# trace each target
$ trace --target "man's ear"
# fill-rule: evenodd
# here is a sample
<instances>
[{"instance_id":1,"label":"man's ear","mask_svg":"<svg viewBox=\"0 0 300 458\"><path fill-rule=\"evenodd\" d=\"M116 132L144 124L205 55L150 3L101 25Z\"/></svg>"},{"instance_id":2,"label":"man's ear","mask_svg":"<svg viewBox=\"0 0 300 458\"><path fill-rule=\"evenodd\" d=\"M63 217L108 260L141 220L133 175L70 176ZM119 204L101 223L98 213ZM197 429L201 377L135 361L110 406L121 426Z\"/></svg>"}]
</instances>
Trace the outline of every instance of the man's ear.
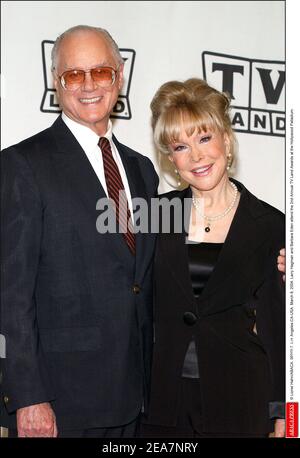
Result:
<instances>
[{"instance_id":1,"label":"man's ear","mask_svg":"<svg viewBox=\"0 0 300 458\"><path fill-rule=\"evenodd\" d=\"M123 85L124 81L124 63L120 65L118 72L118 87L119 91L120 91Z\"/></svg>"},{"instance_id":2,"label":"man's ear","mask_svg":"<svg viewBox=\"0 0 300 458\"><path fill-rule=\"evenodd\" d=\"M58 93L58 86L59 82L58 79L55 74L53 70L52 73L52 75L54 87Z\"/></svg>"}]
</instances>

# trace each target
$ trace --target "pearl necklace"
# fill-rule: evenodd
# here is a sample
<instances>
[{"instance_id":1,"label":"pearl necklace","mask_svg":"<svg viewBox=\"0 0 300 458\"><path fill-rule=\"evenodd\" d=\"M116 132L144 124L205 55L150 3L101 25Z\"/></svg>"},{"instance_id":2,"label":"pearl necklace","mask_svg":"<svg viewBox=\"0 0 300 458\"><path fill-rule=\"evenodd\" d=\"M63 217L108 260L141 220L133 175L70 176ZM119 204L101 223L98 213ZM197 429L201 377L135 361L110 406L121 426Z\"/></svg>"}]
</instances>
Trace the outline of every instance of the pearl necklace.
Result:
<instances>
[{"instance_id":1,"label":"pearl necklace","mask_svg":"<svg viewBox=\"0 0 300 458\"><path fill-rule=\"evenodd\" d=\"M210 217L200 213L199 209L200 205L197 198L193 195L192 198L192 202L198 213L201 217L207 221L207 224L205 228L205 232L210 232L210 223L217 220L221 219L224 217L231 211L235 204L237 199L238 194L238 190L236 185L232 182L230 182L230 184L234 190L234 196L232 201L227 209L224 210L221 214Z\"/></svg>"}]
</instances>

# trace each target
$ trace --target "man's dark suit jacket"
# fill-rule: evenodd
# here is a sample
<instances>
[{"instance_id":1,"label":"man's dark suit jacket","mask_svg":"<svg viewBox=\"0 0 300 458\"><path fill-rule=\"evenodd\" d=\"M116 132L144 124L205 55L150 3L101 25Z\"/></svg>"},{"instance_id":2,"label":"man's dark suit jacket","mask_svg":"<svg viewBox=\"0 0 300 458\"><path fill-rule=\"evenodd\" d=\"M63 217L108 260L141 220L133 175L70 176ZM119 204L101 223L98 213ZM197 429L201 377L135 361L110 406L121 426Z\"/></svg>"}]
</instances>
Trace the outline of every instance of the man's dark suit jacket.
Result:
<instances>
[{"instance_id":1,"label":"man's dark suit jacket","mask_svg":"<svg viewBox=\"0 0 300 458\"><path fill-rule=\"evenodd\" d=\"M240 202L214 270L199 298L194 298L189 272L187 246L185 242L186 233L158 234L154 266L154 280L155 284L154 303L155 338L148 423L157 425L176 426L183 362L190 341L195 335L199 366L203 412L204 432L247 435L267 432L273 428L269 419L269 403L285 401L285 314L283 284L276 262L279 249L285 245L284 214L254 196L241 184L234 180L241 192ZM163 196L169 199L192 197L188 187L185 191L174 191ZM256 321L258 336L252 331Z\"/></svg>"},{"instance_id":2,"label":"man's dark suit jacket","mask_svg":"<svg viewBox=\"0 0 300 458\"><path fill-rule=\"evenodd\" d=\"M129 423L139 414L149 386L152 340L152 265L155 237L147 234L136 234L136 257L132 256L121 234L99 234L96 229L96 220L100 213L95 208L97 200L106 195L87 157L71 132L59 116L50 128L2 152L2 282L1 333L6 337L7 357L2 362L2 416L1 424L14 426L15 409L39 403L51 402L57 418L58 428L71 429L94 427L110 427ZM125 168L132 196L149 199L155 195L158 179L150 160L121 144L114 138Z\"/></svg>"}]
</instances>

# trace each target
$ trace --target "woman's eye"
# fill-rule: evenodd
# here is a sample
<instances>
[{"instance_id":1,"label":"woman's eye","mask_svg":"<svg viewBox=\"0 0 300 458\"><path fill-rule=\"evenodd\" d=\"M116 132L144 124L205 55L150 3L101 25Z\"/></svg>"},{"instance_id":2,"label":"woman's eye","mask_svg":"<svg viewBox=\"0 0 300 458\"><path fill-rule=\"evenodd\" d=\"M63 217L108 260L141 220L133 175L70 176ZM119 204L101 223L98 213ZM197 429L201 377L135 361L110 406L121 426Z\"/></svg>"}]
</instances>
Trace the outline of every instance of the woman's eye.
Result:
<instances>
[{"instance_id":1,"label":"woman's eye","mask_svg":"<svg viewBox=\"0 0 300 458\"><path fill-rule=\"evenodd\" d=\"M207 143L211 138L211 136L205 136L200 139L200 143Z\"/></svg>"},{"instance_id":2,"label":"woman's eye","mask_svg":"<svg viewBox=\"0 0 300 458\"><path fill-rule=\"evenodd\" d=\"M185 148L185 146L183 145L177 145L173 147L173 151L175 152L179 152L184 150Z\"/></svg>"}]
</instances>

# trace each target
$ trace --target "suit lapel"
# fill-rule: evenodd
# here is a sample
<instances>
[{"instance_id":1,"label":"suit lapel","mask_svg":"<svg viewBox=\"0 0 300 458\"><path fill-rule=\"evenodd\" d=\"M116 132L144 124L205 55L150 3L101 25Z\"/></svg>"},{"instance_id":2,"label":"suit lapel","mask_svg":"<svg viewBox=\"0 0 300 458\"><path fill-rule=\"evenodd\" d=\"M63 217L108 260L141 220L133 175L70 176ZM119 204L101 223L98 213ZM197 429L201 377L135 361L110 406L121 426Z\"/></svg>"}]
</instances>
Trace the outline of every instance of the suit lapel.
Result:
<instances>
[{"instance_id":1,"label":"suit lapel","mask_svg":"<svg viewBox=\"0 0 300 458\"><path fill-rule=\"evenodd\" d=\"M94 225L96 231L96 223L99 212L96 208L96 204L100 198L107 198L106 194L97 175L84 151L72 133L68 128L60 117L55 122L51 128L53 132L57 148L54 154L58 158L55 162L58 173L61 174L63 182L67 181L72 193L73 201L77 203L81 202L83 211L85 212L86 218L90 218L90 224ZM113 234L104 234L104 236L108 235L107 240L117 254L120 259L124 258L132 262L132 256L123 238L122 234L117 233Z\"/></svg>"},{"instance_id":2,"label":"suit lapel","mask_svg":"<svg viewBox=\"0 0 300 458\"><path fill-rule=\"evenodd\" d=\"M87 209L94 219L97 217L96 208L96 204L99 199L107 196L98 178L85 153L72 133L59 116L52 127L54 136L57 146L56 152L54 152L56 161L55 162L58 173L63 174L64 179L68 181L73 193L83 204L85 209Z\"/></svg>"},{"instance_id":3,"label":"suit lapel","mask_svg":"<svg viewBox=\"0 0 300 458\"><path fill-rule=\"evenodd\" d=\"M139 164L137 157L130 155L123 145L118 142L114 136L113 139L117 147L124 166L130 189L132 200L137 198L142 199L147 203L148 221L150 221L151 201L152 196L149 196L146 191L146 185L143 177L143 173ZM138 283L142 283L143 277L152 258L156 235L151 233L150 230L146 233L136 232L136 270L135 268L136 276L135 281ZM136 218L133 214L135 222L136 222Z\"/></svg>"}]
</instances>

